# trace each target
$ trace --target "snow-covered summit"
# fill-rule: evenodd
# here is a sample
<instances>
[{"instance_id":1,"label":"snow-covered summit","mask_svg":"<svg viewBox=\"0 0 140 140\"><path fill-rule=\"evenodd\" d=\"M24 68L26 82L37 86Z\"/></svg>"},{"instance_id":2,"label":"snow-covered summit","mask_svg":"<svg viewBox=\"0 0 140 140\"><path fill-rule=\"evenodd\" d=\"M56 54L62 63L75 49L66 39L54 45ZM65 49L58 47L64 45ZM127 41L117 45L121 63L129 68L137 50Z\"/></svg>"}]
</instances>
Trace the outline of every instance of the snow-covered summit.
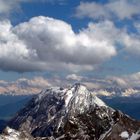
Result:
<instances>
[{"instance_id":1,"label":"snow-covered summit","mask_svg":"<svg viewBox=\"0 0 140 140\"><path fill-rule=\"evenodd\" d=\"M127 116L123 114L119 111L113 109L109 107L92 92L91 92L83 85L78 83L70 87L66 88L55 87L47 89L43 91L38 95L33 98L22 110L18 112L16 116L9 122L9 126L14 129L27 132L35 137L43 137L55 139L69 139L73 140L78 139L84 140L82 139L109 140L114 136L114 132L118 134L116 140L120 140L119 136L122 131L127 131L131 133L137 131L140 125Z\"/></svg>"},{"instance_id":2,"label":"snow-covered summit","mask_svg":"<svg viewBox=\"0 0 140 140\"><path fill-rule=\"evenodd\" d=\"M44 98L47 96L50 96L50 99L53 96L58 99L58 100L57 104L60 100L63 101L66 109L66 111L72 111L73 109L73 113L82 113L87 110L92 106L92 107L97 106L102 106L107 107L105 103L97 97L96 97L94 93L89 91L86 87L86 86L80 83L76 83L71 87L67 88L53 87L48 89L41 92L36 99L36 102L40 102Z\"/></svg>"}]
</instances>

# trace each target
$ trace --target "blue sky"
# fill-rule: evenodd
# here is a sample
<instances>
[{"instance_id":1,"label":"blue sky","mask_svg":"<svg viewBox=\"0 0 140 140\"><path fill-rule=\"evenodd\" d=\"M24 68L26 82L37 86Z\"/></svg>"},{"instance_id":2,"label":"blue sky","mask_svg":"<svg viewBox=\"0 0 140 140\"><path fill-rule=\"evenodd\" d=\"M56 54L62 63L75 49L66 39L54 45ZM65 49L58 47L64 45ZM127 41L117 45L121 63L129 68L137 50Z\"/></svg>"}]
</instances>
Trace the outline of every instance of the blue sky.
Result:
<instances>
[{"instance_id":1,"label":"blue sky","mask_svg":"<svg viewBox=\"0 0 140 140\"><path fill-rule=\"evenodd\" d=\"M19 1L13 0L13 2L0 0L0 22L0 27L3 27L3 30L0 30L1 33L8 28L7 34L8 34L7 38L2 33L0 43L1 50L0 65L0 80L15 80L21 77L31 78L37 76L41 76L46 78L50 78L57 75L60 79L64 79L68 75L72 74L89 77L102 78L110 76L116 76L131 75L140 71L140 13L140 0L120 0L116 1L112 0L70 0L72 1L64 0L45 0L41 1L37 0L30 0L30 2L23 0ZM41 46L35 39L39 34L42 42ZM55 25L59 30L57 35ZM36 30L31 27L36 26ZM62 37L57 37L60 36L62 31ZM66 40L62 39L67 36ZM45 17L47 17L53 18L51 19ZM22 58L18 57L22 56Z\"/></svg>"}]
</instances>

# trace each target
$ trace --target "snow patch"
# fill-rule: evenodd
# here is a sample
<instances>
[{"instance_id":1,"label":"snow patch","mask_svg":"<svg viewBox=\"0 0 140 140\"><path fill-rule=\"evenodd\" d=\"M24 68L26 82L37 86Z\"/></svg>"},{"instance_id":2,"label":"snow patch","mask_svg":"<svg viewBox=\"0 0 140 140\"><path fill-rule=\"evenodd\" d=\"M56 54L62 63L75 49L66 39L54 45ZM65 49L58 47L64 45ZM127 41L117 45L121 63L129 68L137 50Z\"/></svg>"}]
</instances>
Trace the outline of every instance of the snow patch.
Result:
<instances>
[{"instance_id":1,"label":"snow patch","mask_svg":"<svg viewBox=\"0 0 140 140\"><path fill-rule=\"evenodd\" d=\"M133 133L132 136L127 140L138 140L136 139L140 138L140 135L138 131L137 133Z\"/></svg>"},{"instance_id":2,"label":"snow patch","mask_svg":"<svg viewBox=\"0 0 140 140\"><path fill-rule=\"evenodd\" d=\"M127 131L125 131L120 134L121 137L126 139L129 140L138 140L136 139L140 138L140 136L139 132L133 133L132 134L130 137Z\"/></svg>"},{"instance_id":3,"label":"snow patch","mask_svg":"<svg viewBox=\"0 0 140 140\"><path fill-rule=\"evenodd\" d=\"M0 135L0 140L19 140L19 138L20 132L19 132L8 127L4 130L8 132L7 133L6 135Z\"/></svg>"},{"instance_id":4,"label":"snow patch","mask_svg":"<svg viewBox=\"0 0 140 140\"><path fill-rule=\"evenodd\" d=\"M106 105L102 100L95 96L94 97L94 103L98 105L99 106L105 106L106 108Z\"/></svg>"},{"instance_id":5,"label":"snow patch","mask_svg":"<svg viewBox=\"0 0 140 140\"><path fill-rule=\"evenodd\" d=\"M71 90L67 91L67 93L65 101L65 106L67 107L70 101L73 96L73 94Z\"/></svg>"},{"instance_id":6,"label":"snow patch","mask_svg":"<svg viewBox=\"0 0 140 140\"><path fill-rule=\"evenodd\" d=\"M129 138L129 135L127 131L124 131L119 135L123 138Z\"/></svg>"}]
</instances>

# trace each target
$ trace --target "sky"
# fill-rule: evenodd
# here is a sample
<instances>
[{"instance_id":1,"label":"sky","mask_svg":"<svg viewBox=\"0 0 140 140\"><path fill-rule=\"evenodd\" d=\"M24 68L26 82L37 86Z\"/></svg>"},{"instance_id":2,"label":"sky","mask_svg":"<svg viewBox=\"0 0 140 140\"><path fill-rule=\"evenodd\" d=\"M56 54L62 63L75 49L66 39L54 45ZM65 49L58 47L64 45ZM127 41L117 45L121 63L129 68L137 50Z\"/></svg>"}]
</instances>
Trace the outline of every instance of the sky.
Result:
<instances>
[{"instance_id":1,"label":"sky","mask_svg":"<svg viewBox=\"0 0 140 140\"><path fill-rule=\"evenodd\" d=\"M80 81L97 88L102 83L115 83L120 86L138 86L140 82L139 78L140 76L140 9L140 0L11 0L0 0L0 79L2 84L4 81L15 82L21 79L31 80L43 78L49 85L62 85L66 83L80 82ZM103 82L99 82L100 79Z\"/></svg>"}]
</instances>

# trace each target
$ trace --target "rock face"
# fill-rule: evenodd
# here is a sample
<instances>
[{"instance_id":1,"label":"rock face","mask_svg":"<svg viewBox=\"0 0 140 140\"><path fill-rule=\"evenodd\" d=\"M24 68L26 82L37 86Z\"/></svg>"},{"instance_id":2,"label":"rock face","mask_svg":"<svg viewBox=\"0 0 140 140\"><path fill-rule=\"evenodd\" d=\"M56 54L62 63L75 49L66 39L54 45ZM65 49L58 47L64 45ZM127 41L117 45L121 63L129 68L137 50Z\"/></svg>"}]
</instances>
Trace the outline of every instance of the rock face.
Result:
<instances>
[{"instance_id":1,"label":"rock face","mask_svg":"<svg viewBox=\"0 0 140 140\"><path fill-rule=\"evenodd\" d=\"M88 91L86 87L80 84L75 84L74 86L65 89L61 88L51 88L44 91L30 101L25 108L18 112L16 116L9 122L9 126L14 129L18 130L21 132L25 132L31 135L35 138L38 137L47 139L66 140L79 140L77 139L86 140L122 140L131 138L132 136L136 134L138 140L139 136L140 123L132 119L128 116L120 112L109 107L101 100L92 93L93 92ZM127 133L127 138L122 136Z\"/></svg>"}]
</instances>

